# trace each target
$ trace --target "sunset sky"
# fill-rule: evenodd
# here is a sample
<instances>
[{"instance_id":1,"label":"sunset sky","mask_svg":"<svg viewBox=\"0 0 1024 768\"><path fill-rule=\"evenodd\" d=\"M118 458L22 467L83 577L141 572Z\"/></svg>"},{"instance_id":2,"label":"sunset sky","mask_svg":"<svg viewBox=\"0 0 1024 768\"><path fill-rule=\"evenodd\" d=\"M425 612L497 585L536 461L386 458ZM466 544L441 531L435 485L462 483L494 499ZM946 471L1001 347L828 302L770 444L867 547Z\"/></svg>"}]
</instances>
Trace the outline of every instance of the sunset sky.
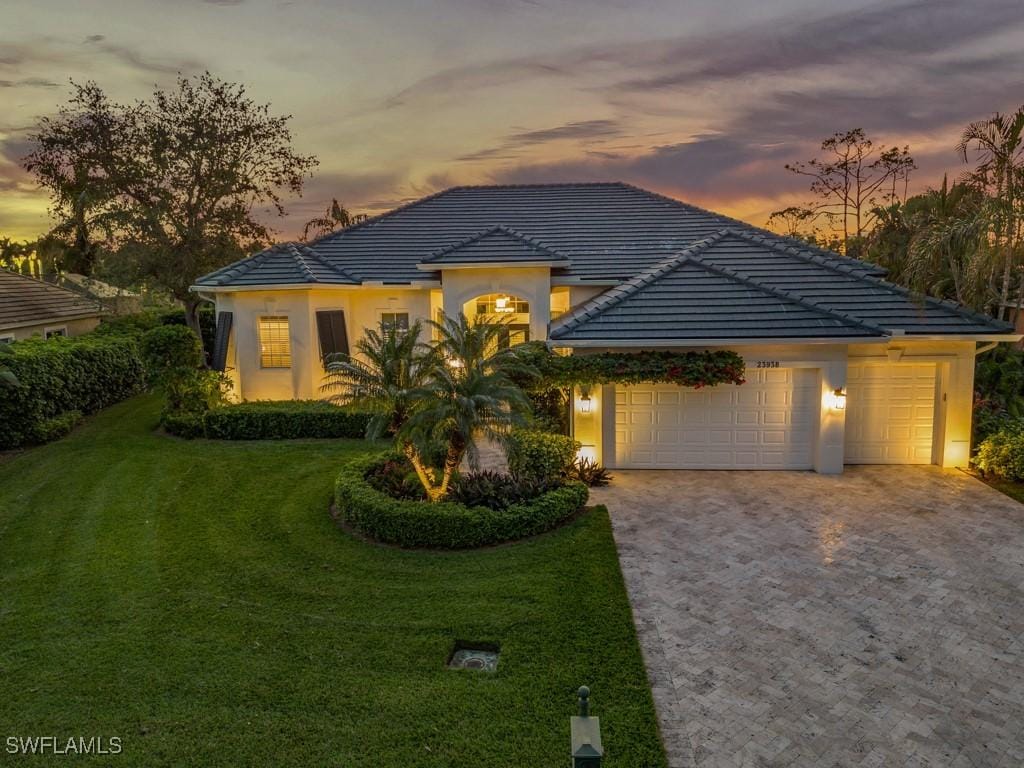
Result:
<instances>
[{"instance_id":1,"label":"sunset sky","mask_svg":"<svg viewBox=\"0 0 1024 768\"><path fill-rule=\"evenodd\" d=\"M916 0L878 3L853 0L455 0L316 2L257 0L94 1L4 0L0 13L0 234L25 239L47 231L46 198L18 166L35 120L66 100L68 79L97 81L116 99L142 98L157 84L172 85L176 73L209 72L246 85L253 97L291 115L296 150L317 155L322 163L302 198L289 203L290 218L274 222L282 237L293 237L306 219L338 196L354 212L375 213L453 184L621 179L761 224L772 209L805 199L802 182L783 171L784 163L813 156L817 142L834 131L863 126L877 141L910 145L919 166L914 185L920 189L964 170L952 147L965 123L1024 104L1024 12L1020 0Z\"/></svg>"}]
</instances>

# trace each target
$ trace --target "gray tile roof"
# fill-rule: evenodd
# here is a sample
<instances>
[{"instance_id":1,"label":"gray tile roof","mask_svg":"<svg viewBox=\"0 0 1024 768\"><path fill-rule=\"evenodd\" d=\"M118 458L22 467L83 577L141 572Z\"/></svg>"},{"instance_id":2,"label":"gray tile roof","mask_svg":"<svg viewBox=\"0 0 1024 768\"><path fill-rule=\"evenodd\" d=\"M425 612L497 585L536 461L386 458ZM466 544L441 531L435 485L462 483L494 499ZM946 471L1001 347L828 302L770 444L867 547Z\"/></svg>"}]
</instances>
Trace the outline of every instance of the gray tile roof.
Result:
<instances>
[{"instance_id":1,"label":"gray tile roof","mask_svg":"<svg viewBox=\"0 0 1024 768\"><path fill-rule=\"evenodd\" d=\"M339 266L327 261L307 245L295 243L284 243L233 263L205 276L196 282L200 286L250 286L292 284L356 284L360 283Z\"/></svg>"},{"instance_id":2,"label":"gray tile roof","mask_svg":"<svg viewBox=\"0 0 1024 768\"><path fill-rule=\"evenodd\" d=\"M0 269L0 330L64 321L77 318L97 317L104 313L101 305L73 291L5 270Z\"/></svg>"},{"instance_id":3,"label":"gray tile roof","mask_svg":"<svg viewBox=\"0 0 1024 768\"><path fill-rule=\"evenodd\" d=\"M786 305L789 320L812 309L831 318L848 317L847 326L863 336L865 327L903 330L908 334L985 334L1010 332L1008 326L949 304L920 298L884 281L881 268L622 183L566 184L454 187L304 245L283 244L198 279L197 286L253 287L262 285L323 283L356 284L364 282L405 283L432 278L422 270L432 264L463 264L473 261L536 261L541 253L553 266L552 277L605 284L628 281L702 243L699 262L677 267L707 283L738 286L776 309ZM743 307L733 306L730 313L720 312L722 322L739 320ZM693 306L707 306L695 290L686 293ZM821 327L818 319L802 331ZM781 315L774 319L784 328Z\"/></svg>"},{"instance_id":4,"label":"gray tile roof","mask_svg":"<svg viewBox=\"0 0 1024 768\"><path fill-rule=\"evenodd\" d=\"M536 240L527 237L506 226L497 225L486 229L457 244L445 247L424 258L421 263L421 268L433 268L440 269L447 265L487 264L510 263L544 263L553 266L564 267L569 265L569 261L564 255L554 251Z\"/></svg>"},{"instance_id":5,"label":"gray tile roof","mask_svg":"<svg viewBox=\"0 0 1024 768\"><path fill-rule=\"evenodd\" d=\"M746 231L726 227L554 321L549 338L563 342L722 339L751 338L881 337L900 329L906 334L986 334L1011 332L1012 327L945 302L911 296L908 291L818 253Z\"/></svg>"}]
</instances>

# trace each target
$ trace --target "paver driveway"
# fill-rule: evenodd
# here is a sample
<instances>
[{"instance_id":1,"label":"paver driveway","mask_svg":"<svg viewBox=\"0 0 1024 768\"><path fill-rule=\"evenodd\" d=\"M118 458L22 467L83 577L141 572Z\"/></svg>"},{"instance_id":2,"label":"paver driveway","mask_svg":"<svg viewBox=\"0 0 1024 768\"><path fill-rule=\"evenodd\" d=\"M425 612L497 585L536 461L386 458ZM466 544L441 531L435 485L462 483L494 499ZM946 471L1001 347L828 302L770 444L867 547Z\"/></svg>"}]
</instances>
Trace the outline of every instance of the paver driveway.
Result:
<instances>
[{"instance_id":1,"label":"paver driveway","mask_svg":"<svg viewBox=\"0 0 1024 768\"><path fill-rule=\"evenodd\" d=\"M837 477L783 472L616 472L612 486L595 491L594 500L608 504L672 766L1024 766L1024 507L964 474L931 467L861 467Z\"/></svg>"}]
</instances>

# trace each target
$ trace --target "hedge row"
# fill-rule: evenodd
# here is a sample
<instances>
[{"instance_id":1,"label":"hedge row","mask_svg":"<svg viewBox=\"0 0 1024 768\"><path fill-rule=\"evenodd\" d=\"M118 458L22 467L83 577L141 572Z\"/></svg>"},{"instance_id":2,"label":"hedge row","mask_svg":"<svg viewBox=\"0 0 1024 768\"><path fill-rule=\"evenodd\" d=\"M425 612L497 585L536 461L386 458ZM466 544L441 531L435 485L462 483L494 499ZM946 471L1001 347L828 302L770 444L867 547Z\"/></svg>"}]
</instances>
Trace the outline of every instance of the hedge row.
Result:
<instances>
[{"instance_id":1,"label":"hedge row","mask_svg":"<svg viewBox=\"0 0 1024 768\"><path fill-rule=\"evenodd\" d=\"M143 389L145 381L143 366L134 337L105 337L88 334L76 338L31 339L17 342L5 348L0 360L18 379L18 384L4 388L0 401L0 449L9 449L53 439L67 432L80 417L130 397Z\"/></svg>"},{"instance_id":2,"label":"hedge row","mask_svg":"<svg viewBox=\"0 0 1024 768\"><path fill-rule=\"evenodd\" d=\"M981 442L974 460L975 465L985 476L989 475L1016 482L1024 480L1024 420L1016 419L1008 419Z\"/></svg>"},{"instance_id":3,"label":"hedge row","mask_svg":"<svg viewBox=\"0 0 1024 768\"><path fill-rule=\"evenodd\" d=\"M207 412L195 423L164 423L168 431L183 437L203 437L225 440L257 440L315 438L364 438L370 416L364 413L351 412L335 405L320 401L266 401L246 403L215 408Z\"/></svg>"},{"instance_id":4,"label":"hedge row","mask_svg":"<svg viewBox=\"0 0 1024 768\"><path fill-rule=\"evenodd\" d=\"M364 535L381 542L412 548L461 549L484 546L522 538L549 530L579 511L587 501L588 489L583 484L572 482L548 492L530 501L514 505L503 511L497 511L482 507L468 507L456 502L431 502L396 499L372 487L365 478L368 471L382 461L400 457L383 454L351 460L343 465L335 485L335 502L342 519Z\"/></svg>"}]
</instances>

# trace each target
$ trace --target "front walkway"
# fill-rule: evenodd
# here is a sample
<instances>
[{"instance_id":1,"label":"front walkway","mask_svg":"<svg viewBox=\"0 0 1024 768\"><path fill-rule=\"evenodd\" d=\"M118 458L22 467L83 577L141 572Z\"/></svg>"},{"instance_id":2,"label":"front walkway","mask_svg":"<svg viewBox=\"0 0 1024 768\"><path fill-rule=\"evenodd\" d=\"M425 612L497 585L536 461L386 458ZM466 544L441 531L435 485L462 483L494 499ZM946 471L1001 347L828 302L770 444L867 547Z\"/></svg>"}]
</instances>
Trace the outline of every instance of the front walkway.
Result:
<instances>
[{"instance_id":1,"label":"front walkway","mask_svg":"<svg viewBox=\"0 0 1024 768\"><path fill-rule=\"evenodd\" d=\"M790 472L688 472L615 471L612 486L594 491L593 500L608 505L672 766L926 766L987 768L1024 765L1024 507L964 474L927 467L861 467L836 477Z\"/></svg>"}]
</instances>

